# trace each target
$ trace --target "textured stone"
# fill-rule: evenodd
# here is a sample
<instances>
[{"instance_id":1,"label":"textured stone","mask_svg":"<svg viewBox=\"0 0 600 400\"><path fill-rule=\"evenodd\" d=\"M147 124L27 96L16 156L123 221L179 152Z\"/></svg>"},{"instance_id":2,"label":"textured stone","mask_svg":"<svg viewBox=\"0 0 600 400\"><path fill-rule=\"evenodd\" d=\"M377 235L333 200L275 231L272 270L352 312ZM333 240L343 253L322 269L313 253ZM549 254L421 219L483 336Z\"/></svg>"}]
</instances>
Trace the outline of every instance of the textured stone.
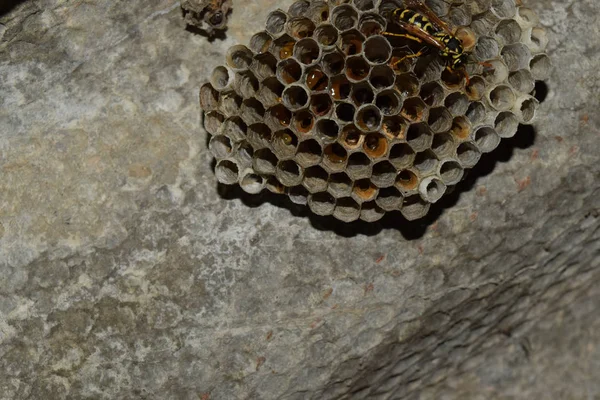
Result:
<instances>
[{"instance_id":1,"label":"textured stone","mask_svg":"<svg viewBox=\"0 0 600 400\"><path fill-rule=\"evenodd\" d=\"M286 201L268 196L255 198L236 190L217 186L203 132L199 128L198 87L234 43L244 43L263 26L268 11L291 2L255 1L233 10L226 39L212 41L185 30L179 3L136 0L125 3L65 2L48 0L21 2L0 18L0 399L144 398L148 399L511 398L598 398L600 275L599 99L600 55L594 46L600 38L600 29L593 19L600 11L597 1L528 0L551 34L548 49L555 66L534 130L522 130L485 157L465 181L422 221L400 225L391 217L374 224L344 224L314 216Z\"/></svg>"}]
</instances>

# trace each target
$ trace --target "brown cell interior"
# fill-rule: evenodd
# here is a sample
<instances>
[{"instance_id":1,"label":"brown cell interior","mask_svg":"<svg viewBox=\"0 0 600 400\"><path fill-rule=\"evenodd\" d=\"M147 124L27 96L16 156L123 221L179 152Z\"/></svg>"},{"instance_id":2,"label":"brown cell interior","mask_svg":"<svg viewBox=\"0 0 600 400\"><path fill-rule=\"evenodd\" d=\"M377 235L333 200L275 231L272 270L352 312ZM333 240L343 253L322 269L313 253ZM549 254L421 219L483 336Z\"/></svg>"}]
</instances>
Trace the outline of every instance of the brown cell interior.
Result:
<instances>
[{"instance_id":1,"label":"brown cell interior","mask_svg":"<svg viewBox=\"0 0 600 400\"><path fill-rule=\"evenodd\" d=\"M400 188L406 190L411 190L415 189L418 185L418 179L417 175L413 172L409 170L403 170L398 173L396 180L396 185Z\"/></svg>"}]
</instances>

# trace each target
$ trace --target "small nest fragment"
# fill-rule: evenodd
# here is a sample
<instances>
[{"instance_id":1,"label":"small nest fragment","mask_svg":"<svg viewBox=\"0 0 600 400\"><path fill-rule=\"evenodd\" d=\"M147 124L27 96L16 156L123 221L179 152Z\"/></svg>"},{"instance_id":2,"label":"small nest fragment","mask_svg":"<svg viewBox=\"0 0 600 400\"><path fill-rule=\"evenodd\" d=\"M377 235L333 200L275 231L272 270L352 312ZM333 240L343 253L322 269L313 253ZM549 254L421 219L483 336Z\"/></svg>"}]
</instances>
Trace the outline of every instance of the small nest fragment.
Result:
<instances>
[{"instance_id":1,"label":"small nest fragment","mask_svg":"<svg viewBox=\"0 0 600 400\"><path fill-rule=\"evenodd\" d=\"M225 30L232 5L232 0L186 0L181 3L181 7L184 15L184 19L187 25L192 26L206 32L208 36L213 36L219 31Z\"/></svg>"},{"instance_id":2,"label":"small nest fragment","mask_svg":"<svg viewBox=\"0 0 600 400\"><path fill-rule=\"evenodd\" d=\"M466 169L475 168L482 154L494 150L502 139L514 136L519 124L532 123L538 103L532 94L536 80L547 79L551 63L544 51L548 39L531 9L515 5L514 0L474 1L474 6L466 6L463 0L431 0L426 3L444 20L458 27L454 32L470 55L466 71L469 77L446 68L446 63L434 48L419 57L404 57L419 50L411 41L383 36L382 32L399 30L384 18L394 3L379 0L325 1L299 0L286 11L276 10L269 15L265 29L252 37L248 46L235 45L226 54L226 65L215 68L209 82L200 88L200 105L204 112L204 127L211 136L209 148L217 160L216 177L223 184L238 184L249 193L257 193L265 188L275 193L288 195L293 202L306 205L317 215L330 215L347 222L359 219L370 222L378 220L387 212L399 211L410 221L426 216L430 207L463 178Z\"/></svg>"}]
</instances>

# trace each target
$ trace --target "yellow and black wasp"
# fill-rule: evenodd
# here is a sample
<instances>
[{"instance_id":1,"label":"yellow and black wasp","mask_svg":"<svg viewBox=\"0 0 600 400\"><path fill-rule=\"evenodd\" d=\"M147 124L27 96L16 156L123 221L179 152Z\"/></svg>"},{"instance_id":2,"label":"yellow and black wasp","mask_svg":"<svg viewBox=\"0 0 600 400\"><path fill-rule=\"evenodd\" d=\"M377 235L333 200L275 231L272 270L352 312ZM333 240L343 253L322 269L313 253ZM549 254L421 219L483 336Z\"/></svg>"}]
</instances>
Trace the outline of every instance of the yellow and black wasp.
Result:
<instances>
[{"instance_id":1,"label":"yellow and black wasp","mask_svg":"<svg viewBox=\"0 0 600 400\"><path fill-rule=\"evenodd\" d=\"M441 57L446 61L448 69L452 72L464 69L469 54L464 49L463 44L459 38L454 34L447 24L443 21L425 4L419 0L403 0L403 7L392 10L389 17L390 21L402 29L405 33L384 32L383 34L390 36L401 37L422 44L434 47L438 50ZM419 57L428 49L424 48L413 54L409 54L394 62L394 66L408 58ZM468 75L464 72L468 82Z\"/></svg>"}]
</instances>

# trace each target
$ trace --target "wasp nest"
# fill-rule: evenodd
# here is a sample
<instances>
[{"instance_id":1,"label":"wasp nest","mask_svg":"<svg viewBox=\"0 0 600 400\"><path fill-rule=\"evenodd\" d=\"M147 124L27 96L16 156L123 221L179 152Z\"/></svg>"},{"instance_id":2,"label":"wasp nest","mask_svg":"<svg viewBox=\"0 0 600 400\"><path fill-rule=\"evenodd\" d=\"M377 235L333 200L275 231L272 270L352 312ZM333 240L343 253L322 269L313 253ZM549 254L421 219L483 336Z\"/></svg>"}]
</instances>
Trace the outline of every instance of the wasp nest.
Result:
<instances>
[{"instance_id":1,"label":"wasp nest","mask_svg":"<svg viewBox=\"0 0 600 400\"><path fill-rule=\"evenodd\" d=\"M376 221L388 211L399 210L409 221L423 217L448 189L462 179L465 170L475 166L481 155L496 148L501 139L514 136L519 124L532 122L538 102L531 94L536 80L546 79L550 68L549 58L543 53L548 39L532 10L515 4L515 0L427 1L433 11L458 29L456 33L473 60L462 73L446 68L446 63L434 47L422 57L405 57L413 52L411 43L397 42L381 33L394 27L385 17L393 3L369 0L337 1L302 1L293 2L287 13L277 9L268 16L265 30L253 35L248 46L238 45L231 47L226 54L226 65L215 68L209 82L200 88L200 101L204 114L204 125L211 137L209 147L216 160L216 178L224 184L239 184L247 193L258 193L265 188L275 193L287 194L294 203L307 204L317 215L331 215L343 221Z\"/></svg>"}]
</instances>

